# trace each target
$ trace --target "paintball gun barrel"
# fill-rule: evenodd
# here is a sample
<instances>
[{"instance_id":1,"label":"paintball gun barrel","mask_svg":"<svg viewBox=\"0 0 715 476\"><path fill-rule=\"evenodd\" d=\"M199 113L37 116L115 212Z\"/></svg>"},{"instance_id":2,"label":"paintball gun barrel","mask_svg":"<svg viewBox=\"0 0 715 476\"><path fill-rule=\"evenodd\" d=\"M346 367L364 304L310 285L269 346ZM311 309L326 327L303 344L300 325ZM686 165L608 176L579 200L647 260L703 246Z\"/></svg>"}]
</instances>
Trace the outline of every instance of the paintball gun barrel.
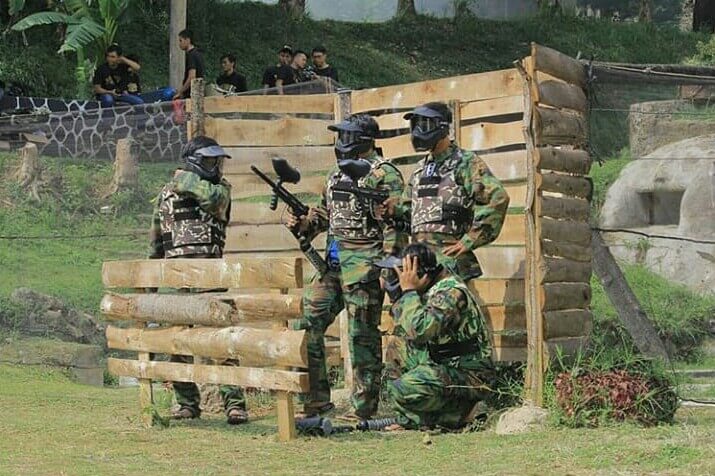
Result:
<instances>
[{"instance_id":1,"label":"paintball gun barrel","mask_svg":"<svg viewBox=\"0 0 715 476\"><path fill-rule=\"evenodd\" d=\"M284 182L296 184L300 181L300 175L299 171L289 165L285 159L279 158L272 158L272 164L279 181L275 182L269 177L252 164L251 171L270 186L273 192L270 205L270 210L276 210L279 199L285 203L290 209L292 214L297 217L308 215L309 207L300 201L298 198L282 186ZM316 269L321 276L328 272L328 267L324 259L320 256L306 236L299 231L296 227L292 227L290 230L294 237L298 240L300 249L306 257Z\"/></svg>"},{"instance_id":2,"label":"paintball gun barrel","mask_svg":"<svg viewBox=\"0 0 715 476\"><path fill-rule=\"evenodd\" d=\"M357 431L380 431L397 422L396 418L390 418L363 420L358 423L354 426L347 425L339 426L334 426L330 420L319 416L315 416L296 421L296 428L299 434L311 436L327 436L338 433L347 433Z\"/></svg>"}]
</instances>

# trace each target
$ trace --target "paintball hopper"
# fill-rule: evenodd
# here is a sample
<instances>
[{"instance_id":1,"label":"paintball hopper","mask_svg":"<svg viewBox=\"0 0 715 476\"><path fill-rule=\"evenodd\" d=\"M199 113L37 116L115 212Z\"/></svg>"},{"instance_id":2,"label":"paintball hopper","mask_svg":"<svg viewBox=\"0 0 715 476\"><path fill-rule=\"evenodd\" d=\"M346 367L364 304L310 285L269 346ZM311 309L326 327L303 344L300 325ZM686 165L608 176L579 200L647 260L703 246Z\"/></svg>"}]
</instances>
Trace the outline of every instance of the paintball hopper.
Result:
<instances>
[{"instance_id":1,"label":"paintball hopper","mask_svg":"<svg viewBox=\"0 0 715 476\"><path fill-rule=\"evenodd\" d=\"M300 172L289 164L284 158L279 158L277 157L272 159L273 168L279 179L279 182L285 182L289 183L296 184L300 181L301 176Z\"/></svg>"},{"instance_id":2,"label":"paintball hopper","mask_svg":"<svg viewBox=\"0 0 715 476\"><path fill-rule=\"evenodd\" d=\"M366 176L370 171L372 167L369 161L362 159L344 159L338 161L338 168L354 182Z\"/></svg>"}]
</instances>

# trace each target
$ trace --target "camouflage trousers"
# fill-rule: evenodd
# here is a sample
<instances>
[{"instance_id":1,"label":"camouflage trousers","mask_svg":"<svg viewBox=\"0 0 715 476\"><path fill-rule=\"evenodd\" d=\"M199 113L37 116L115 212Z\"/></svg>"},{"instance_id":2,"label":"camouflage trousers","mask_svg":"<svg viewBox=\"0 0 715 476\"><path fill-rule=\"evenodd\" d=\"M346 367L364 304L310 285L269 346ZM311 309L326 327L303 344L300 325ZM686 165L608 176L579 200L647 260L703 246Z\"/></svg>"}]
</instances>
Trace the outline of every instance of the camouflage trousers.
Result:
<instances>
[{"instance_id":1,"label":"camouflage trousers","mask_svg":"<svg viewBox=\"0 0 715 476\"><path fill-rule=\"evenodd\" d=\"M201 411L200 407L201 397L198 386L192 382L173 382L173 386L177 403L182 407L189 407L196 415L200 415ZM231 409L246 409L245 398L242 390L239 386L225 385L219 385L219 391L224 403L224 409L227 415ZM193 357L189 356L171 355L170 362L193 363ZM230 360L225 363L230 363Z\"/></svg>"},{"instance_id":2,"label":"camouflage trousers","mask_svg":"<svg viewBox=\"0 0 715 476\"><path fill-rule=\"evenodd\" d=\"M377 411L382 367L381 335L378 328L381 316L384 293L381 289L378 280L343 287L339 271L330 271L319 280L316 276L312 283L305 291L303 297L303 318L295 325L295 329L306 329L308 336L308 351L310 390L304 401L306 411L317 408L331 401L325 354L324 333L344 307L347 311L348 321L349 350L352 362L354 381L351 391L351 402L356 414L366 419Z\"/></svg>"},{"instance_id":3,"label":"camouflage trousers","mask_svg":"<svg viewBox=\"0 0 715 476\"><path fill-rule=\"evenodd\" d=\"M476 403L485 398L487 390L478 372L445 365L433 365L423 364L406 371L398 378L388 383L388 389L394 408L398 414L398 421L403 427L414 429L439 426L445 428L455 429L464 425L464 420Z\"/></svg>"}]
</instances>

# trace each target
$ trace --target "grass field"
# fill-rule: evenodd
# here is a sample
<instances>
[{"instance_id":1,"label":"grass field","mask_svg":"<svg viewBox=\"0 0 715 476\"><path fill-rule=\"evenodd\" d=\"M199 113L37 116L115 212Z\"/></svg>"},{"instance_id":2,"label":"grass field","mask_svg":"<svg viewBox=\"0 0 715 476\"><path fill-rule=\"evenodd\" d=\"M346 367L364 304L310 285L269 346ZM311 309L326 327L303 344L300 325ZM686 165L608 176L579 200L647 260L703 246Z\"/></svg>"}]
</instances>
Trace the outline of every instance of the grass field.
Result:
<instances>
[{"instance_id":1,"label":"grass field","mask_svg":"<svg viewBox=\"0 0 715 476\"><path fill-rule=\"evenodd\" d=\"M304 438L285 444L277 442L273 416L259 417L242 427L228 427L221 416L208 416L196 421L145 430L139 424L137 389L95 388L73 384L60 372L37 368L22 368L0 365L0 406L6 411L0 423L0 474L65 474L69 475L134 474L210 475L229 474L327 474L338 475L371 474L399 475L406 474L640 474L705 475L715 473L715 410L680 410L675 424L646 429L630 425L574 430L554 428L524 435L497 436L491 428L479 433L426 436L418 431L392 435L378 433L338 435L328 439ZM165 394L159 397L166 407L168 400Z\"/></svg>"}]
</instances>

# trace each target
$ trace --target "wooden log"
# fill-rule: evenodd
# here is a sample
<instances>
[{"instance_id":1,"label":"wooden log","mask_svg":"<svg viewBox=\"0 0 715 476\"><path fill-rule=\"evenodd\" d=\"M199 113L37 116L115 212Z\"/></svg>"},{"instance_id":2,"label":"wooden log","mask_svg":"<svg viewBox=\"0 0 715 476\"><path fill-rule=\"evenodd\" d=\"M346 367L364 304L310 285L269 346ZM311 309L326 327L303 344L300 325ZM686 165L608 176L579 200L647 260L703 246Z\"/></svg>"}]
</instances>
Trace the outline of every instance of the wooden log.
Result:
<instances>
[{"instance_id":1,"label":"wooden log","mask_svg":"<svg viewBox=\"0 0 715 476\"><path fill-rule=\"evenodd\" d=\"M140 416L143 426L149 428L154 424L153 391L152 380L149 378L139 378L139 390ZM151 356L149 352L139 352L137 356L139 365L145 365L151 362ZM145 328L146 324L141 322L135 323L135 327L140 330ZM144 288L139 288L135 290L139 293L147 293L151 290Z\"/></svg>"},{"instance_id":2,"label":"wooden log","mask_svg":"<svg viewBox=\"0 0 715 476\"><path fill-rule=\"evenodd\" d=\"M294 407L291 393L284 391L278 391L276 394L276 400L277 418L279 433L279 441L284 442L290 441L296 438L297 434L295 424Z\"/></svg>"},{"instance_id":3,"label":"wooden log","mask_svg":"<svg viewBox=\"0 0 715 476\"><path fill-rule=\"evenodd\" d=\"M591 296L590 283L578 283L562 282L560 283L548 283L543 285L540 290L541 295L542 311L551 311L569 309L587 309L590 304Z\"/></svg>"},{"instance_id":4,"label":"wooden log","mask_svg":"<svg viewBox=\"0 0 715 476\"><path fill-rule=\"evenodd\" d=\"M522 93L521 80L515 69L496 71L459 76L399 85L361 90L352 92L352 113L397 109L408 109L432 101L447 101L452 100L471 101L509 96L517 96Z\"/></svg>"},{"instance_id":5,"label":"wooden log","mask_svg":"<svg viewBox=\"0 0 715 476\"><path fill-rule=\"evenodd\" d=\"M547 340L549 339L565 337L580 337L590 335L593 317L591 311L583 309L570 309L568 310L550 311L544 313L545 331L545 336Z\"/></svg>"},{"instance_id":6,"label":"wooden log","mask_svg":"<svg viewBox=\"0 0 715 476\"><path fill-rule=\"evenodd\" d=\"M301 306L302 298L300 295L278 294L228 294L218 295L215 298L232 302L235 307L240 321L267 320L275 321L300 318L302 315Z\"/></svg>"},{"instance_id":7,"label":"wooden log","mask_svg":"<svg viewBox=\"0 0 715 476\"><path fill-rule=\"evenodd\" d=\"M113 349L160 353L175 355L189 355L219 359L233 359L259 367L280 365L307 368L307 339L304 331L279 330L242 327L210 328L198 327L194 328L174 327L155 329L126 329L108 326L106 332L108 347Z\"/></svg>"},{"instance_id":8,"label":"wooden log","mask_svg":"<svg viewBox=\"0 0 715 476\"><path fill-rule=\"evenodd\" d=\"M150 287L193 288L296 288L296 258L242 257L228 257L221 259L169 259L118 261L108 261L103 263L102 278L104 286L110 288Z\"/></svg>"},{"instance_id":9,"label":"wooden log","mask_svg":"<svg viewBox=\"0 0 715 476\"><path fill-rule=\"evenodd\" d=\"M204 98L204 109L207 114L230 113L268 113L281 114L290 113L333 114L334 99L332 94L313 94L309 95L286 95L282 96L272 95L221 96L215 96Z\"/></svg>"},{"instance_id":10,"label":"wooden log","mask_svg":"<svg viewBox=\"0 0 715 476\"><path fill-rule=\"evenodd\" d=\"M546 256L566 258L571 260L583 262L591 262L591 250L589 245L582 245L546 240L542 240L541 247L542 253Z\"/></svg>"},{"instance_id":11,"label":"wooden log","mask_svg":"<svg viewBox=\"0 0 715 476\"><path fill-rule=\"evenodd\" d=\"M539 93L539 103L559 108L564 108L574 110L582 113L586 113L588 108L588 102L584 91L581 87L571 84L558 81L549 80L538 83Z\"/></svg>"},{"instance_id":12,"label":"wooden log","mask_svg":"<svg viewBox=\"0 0 715 476\"><path fill-rule=\"evenodd\" d=\"M222 143L220 140L211 133L207 133L206 124L206 119L204 107L205 82L204 78L194 78L191 83L191 122L191 134L189 134L189 139L190 139L196 136L207 135Z\"/></svg>"},{"instance_id":13,"label":"wooden log","mask_svg":"<svg viewBox=\"0 0 715 476\"><path fill-rule=\"evenodd\" d=\"M588 138L588 131L586 118L583 114L574 112L568 112L564 110L549 109L544 107L535 107L534 115L537 146L554 145L561 145L584 146Z\"/></svg>"},{"instance_id":14,"label":"wooden log","mask_svg":"<svg viewBox=\"0 0 715 476\"><path fill-rule=\"evenodd\" d=\"M332 120L308 119L287 116L276 120L257 120L249 119L233 120L207 117L205 121L206 134L222 144L229 146L238 146L248 144L252 146L289 146L328 145L334 143L334 133L327 130L328 125L334 124Z\"/></svg>"},{"instance_id":15,"label":"wooden log","mask_svg":"<svg viewBox=\"0 0 715 476\"><path fill-rule=\"evenodd\" d=\"M590 225L586 222L567 220L557 220L546 217L543 217L541 223L542 233L540 238L558 242L565 242L585 246L589 246L591 242L591 232Z\"/></svg>"},{"instance_id":16,"label":"wooden log","mask_svg":"<svg viewBox=\"0 0 715 476\"><path fill-rule=\"evenodd\" d=\"M591 179L587 177L580 177L554 172L543 172L540 177L540 188L542 191L562 194L565 195L585 199L590 201L592 195L593 187Z\"/></svg>"},{"instance_id":17,"label":"wooden log","mask_svg":"<svg viewBox=\"0 0 715 476\"><path fill-rule=\"evenodd\" d=\"M573 362L579 353L585 352L587 348L590 339L589 336L584 336L580 337L553 338L544 342L544 351L546 358L552 362L556 361L557 359L565 364L569 364Z\"/></svg>"},{"instance_id":18,"label":"wooden log","mask_svg":"<svg viewBox=\"0 0 715 476\"><path fill-rule=\"evenodd\" d=\"M309 391L308 372L302 372L221 365L207 365L152 361L144 363L138 361L112 358L107 358L108 371L114 375L156 380L234 385L238 386L271 390L279 390L299 393Z\"/></svg>"},{"instance_id":19,"label":"wooden log","mask_svg":"<svg viewBox=\"0 0 715 476\"><path fill-rule=\"evenodd\" d=\"M639 301L631 289L620 268L609 250L605 245L599 231L593 231L592 242L594 271L600 280L609 299L618 313L619 319L631 336L634 342L642 354L647 357L663 359L668 364L669 357L665 347L651 321L640 305Z\"/></svg>"},{"instance_id":20,"label":"wooden log","mask_svg":"<svg viewBox=\"0 0 715 476\"><path fill-rule=\"evenodd\" d=\"M541 201L541 217L549 217L557 219L564 219L578 221L588 221L590 214L590 206L589 202L585 200L565 197L542 196Z\"/></svg>"},{"instance_id":21,"label":"wooden log","mask_svg":"<svg viewBox=\"0 0 715 476\"><path fill-rule=\"evenodd\" d=\"M550 170L567 173L584 175L588 174L591 166L591 160L587 151L581 150L568 150L551 147L541 147L539 150L539 161L538 165L541 170Z\"/></svg>"},{"instance_id":22,"label":"wooden log","mask_svg":"<svg viewBox=\"0 0 715 476\"><path fill-rule=\"evenodd\" d=\"M492 350L492 359L496 362L525 362L527 359L527 349L526 345L521 347L494 347Z\"/></svg>"},{"instance_id":23,"label":"wooden log","mask_svg":"<svg viewBox=\"0 0 715 476\"><path fill-rule=\"evenodd\" d=\"M139 183L138 149L133 150L131 138L117 139L114 166L114 172L112 182L109 188L102 198L106 198L118 192L126 190L135 190Z\"/></svg>"},{"instance_id":24,"label":"wooden log","mask_svg":"<svg viewBox=\"0 0 715 476\"><path fill-rule=\"evenodd\" d=\"M20 169L16 172L16 178L19 182L20 187L28 192L31 199L39 203L41 200L39 193L42 180L42 167L39 158L39 154L37 146L32 143L27 143L18 151L22 160Z\"/></svg>"},{"instance_id":25,"label":"wooden log","mask_svg":"<svg viewBox=\"0 0 715 476\"><path fill-rule=\"evenodd\" d=\"M545 257L543 260L543 266L540 270L540 278L542 283L569 282L573 282L586 283L590 282L591 270L591 262L582 262L561 258Z\"/></svg>"},{"instance_id":26,"label":"wooden log","mask_svg":"<svg viewBox=\"0 0 715 476\"><path fill-rule=\"evenodd\" d=\"M534 62L534 68L538 71L542 71L567 82L583 88L586 86L586 77L585 65L570 57L553 49L535 43L531 43L531 56Z\"/></svg>"},{"instance_id":27,"label":"wooden log","mask_svg":"<svg viewBox=\"0 0 715 476\"><path fill-rule=\"evenodd\" d=\"M137 294L122 294L109 293L104 295L100 305L101 312L107 319L124 320L135 320L143 322L155 322L176 325L193 325L216 326L220 327L229 326L238 322L238 315L233 307L223 302L200 295Z\"/></svg>"},{"instance_id":28,"label":"wooden log","mask_svg":"<svg viewBox=\"0 0 715 476\"><path fill-rule=\"evenodd\" d=\"M250 166L254 165L265 173L273 173L272 159L276 157L284 158L304 175L318 171L326 171L335 166L336 157L333 146L288 146L268 147L223 147L232 158L224 163L224 175L227 176L252 174Z\"/></svg>"}]
</instances>

